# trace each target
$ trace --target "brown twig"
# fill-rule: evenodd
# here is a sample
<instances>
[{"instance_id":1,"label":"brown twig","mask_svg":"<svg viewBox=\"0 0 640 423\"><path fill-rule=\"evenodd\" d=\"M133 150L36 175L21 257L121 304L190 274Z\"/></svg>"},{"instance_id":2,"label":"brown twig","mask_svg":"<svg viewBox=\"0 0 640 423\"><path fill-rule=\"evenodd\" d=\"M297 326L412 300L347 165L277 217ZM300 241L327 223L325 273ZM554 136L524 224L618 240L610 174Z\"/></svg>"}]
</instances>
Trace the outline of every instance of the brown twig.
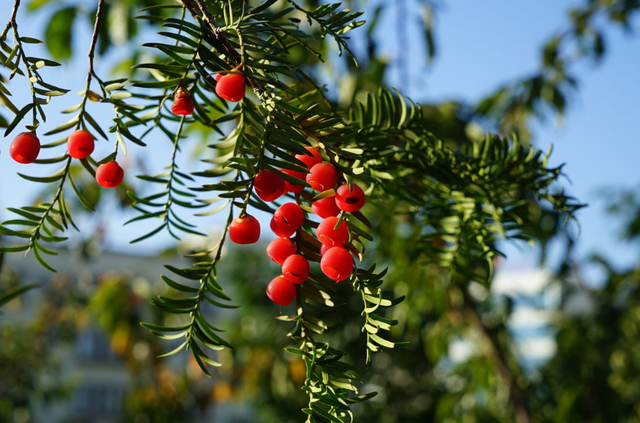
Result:
<instances>
[{"instance_id":1,"label":"brown twig","mask_svg":"<svg viewBox=\"0 0 640 423\"><path fill-rule=\"evenodd\" d=\"M102 20L103 12L104 0L99 0L97 9L96 14L96 18L92 35L90 49L88 54L89 62L89 72L88 79L90 80L91 75L94 74L94 63L93 65L95 50L97 43L98 35Z\"/></svg>"},{"instance_id":2,"label":"brown twig","mask_svg":"<svg viewBox=\"0 0 640 423\"><path fill-rule=\"evenodd\" d=\"M86 81L84 96L81 103L80 114L81 118L78 120L77 129L81 127L82 123L82 119L89 94L92 77L96 76L94 70L94 62L95 48L96 48L99 31L102 19L104 0L99 0L96 15L88 56L89 63ZM118 147L118 143L115 144L116 152Z\"/></svg>"},{"instance_id":3,"label":"brown twig","mask_svg":"<svg viewBox=\"0 0 640 423\"><path fill-rule=\"evenodd\" d=\"M233 56L231 59L235 62L231 65L235 67L242 63L242 57L231 43L221 32L219 27L215 22L214 18L204 2L201 0L182 0L183 4L194 18L201 18L209 27L211 31L216 38L227 50ZM245 76L248 85L256 91L260 95L267 91L265 87L252 78Z\"/></svg>"},{"instance_id":4,"label":"brown twig","mask_svg":"<svg viewBox=\"0 0 640 423\"><path fill-rule=\"evenodd\" d=\"M13 28L15 40L18 50L18 60L15 66L19 66L19 60L23 61L31 89L33 102L32 112L33 118L33 130L35 133L35 128L38 124L37 119L37 107L35 107L37 101L33 78L32 71L23 48L18 31L18 26L16 21L17 13L19 9L21 0L15 0L12 12L10 18L1 35L0 36L0 40L4 40L10 28ZM40 79L35 68L33 72L36 78Z\"/></svg>"},{"instance_id":5,"label":"brown twig","mask_svg":"<svg viewBox=\"0 0 640 423\"><path fill-rule=\"evenodd\" d=\"M21 0L15 0L13 9L9 20L0 36L0 40L4 39L4 38L7 34L7 33L12 26L17 26L16 21L17 14L20 4Z\"/></svg>"}]
</instances>

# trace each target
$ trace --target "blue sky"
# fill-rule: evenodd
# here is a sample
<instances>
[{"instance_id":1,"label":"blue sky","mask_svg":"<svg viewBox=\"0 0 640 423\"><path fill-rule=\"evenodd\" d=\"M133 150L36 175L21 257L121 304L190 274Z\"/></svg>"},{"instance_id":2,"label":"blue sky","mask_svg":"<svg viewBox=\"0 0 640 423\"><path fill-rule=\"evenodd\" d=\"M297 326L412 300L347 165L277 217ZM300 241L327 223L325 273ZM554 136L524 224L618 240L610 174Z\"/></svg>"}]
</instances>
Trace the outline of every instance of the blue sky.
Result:
<instances>
[{"instance_id":1,"label":"blue sky","mask_svg":"<svg viewBox=\"0 0 640 423\"><path fill-rule=\"evenodd\" d=\"M590 206L579 212L581 231L577 251L579 257L598 251L621 266L637 260L637 250L619 241L620 222L605 212L607 201L615 189L637 187L640 177L640 139L637 122L640 115L640 85L637 78L640 73L640 36L626 33L619 28L607 28L606 35L607 54L602 64L585 63L576 68L579 76L579 90L571 99L569 109L562 123L551 119L534 125L536 147L546 150L553 144L552 165L566 164L564 170L570 180L566 184L568 193ZM506 81L511 81L535 71L539 65L540 52L545 40L567 27L569 6L576 5L575 1L553 0L522 1L504 0L455 0L442 3L436 26L438 55L431 67L427 68L421 63L413 63L408 91L414 99L429 101L451 99L477 101ZM526 268L533 265L534 250L523 245L524 254L509 246L504 248L510 258L508 265L514 268ZM409 47L408 57L418 58L424 46L414 44ZM386 49L391 57L397 49L396 41L388 37ZM395 16L390 14L388 25L393 28ZM409 39L420 39L420 34L414 32ZM397 71L391 81L399 85ZM407 7L415 6L415 2L407 0ZM639 27L640 19L634 19L635 28Z\"/></svg>"},{"instance_id":2,"label":"blue sky","mask_svg":"<svg viewBox=\"0 0 640 423\"><path fill-rule=\"evenodd\" d=\"M553 143L552 165L566 163L565 170L572 182L567 185L568 193L591 205L580 213L581 231L578 254L583 256L594 251L600 251L620 265L630 263L637 258L637 250L619 242L620 224L603 210L611 192L607 187L635 187L640 180L637 162L640 155L637 123L640 112L640 84L636 81L640 71L640 36L628 35L614 27L606 32L608 51L602 65L585 64L579 67L580 90L572 99L565 120L560 124L551 120L535 125L536 145L545 150ZM486 0L457 0L444 2L438 14L436 32L439 54L430 67L415 58L421 58L425 47L414 41L406 47L411 66L409 83L400 84L395 69L390 75L390 84L404 87L411 99L432 101L451 99L475 101L494 90L499 84L516 79L535 70L538 65L541 46L549 36L567 26L566 10L576 2L560 0ZM47 170L32 166L27 168L12 161L7 153L11 137L0 141L0 166L2 173L0 180L0 209L25 205L36 191L33 184L22 181L15 173L46 174ZM49 79L76 92L83 89L86 61L82 55L78 62L64 69L48 71ZM508 266L512 268L527 268L532 266L536 251L523 245L523 253L512 247L505 248L509 256ZM122 247L139 232L135 228L117 229L124 218L117 217L113 223L115 231L109 239L111 247ZM78 97L68 95L49 106L50 128L66 120L67 116L56 115L57 111L78 102ZM143 150L131 147L130 156L144 155L160 166L168 160L158 154L163 150L151 147ZM41 36L43 23L26 19L24 13L21 17L23 35ZM392 58L398 50L397 38L385 36L381 48ZM79 28L78 51L86 50L88 42L88 28ZM169 240L163 236L140 245L143 250L152 250ZM108 105L92 105L90 111L96 115L111 116L112 112ZM18 104L26 102L24 81L19 81L23 85L12 88ZM9 16L11 1L3 1L0 5L0 17ZM415 26L408 26L408 40L421 40ZM391 29L396 28L395 17L392 12L383 23ZM112 146L102 142L98 151L109 152ZM416 0L406 0L408 11L414 10ZM2 220L8 217L6 212L0 212ZM410 19L418 20L418 16L409 13ZM158 140L164 147L166 140Z\"/></svg>"}]
</instances>

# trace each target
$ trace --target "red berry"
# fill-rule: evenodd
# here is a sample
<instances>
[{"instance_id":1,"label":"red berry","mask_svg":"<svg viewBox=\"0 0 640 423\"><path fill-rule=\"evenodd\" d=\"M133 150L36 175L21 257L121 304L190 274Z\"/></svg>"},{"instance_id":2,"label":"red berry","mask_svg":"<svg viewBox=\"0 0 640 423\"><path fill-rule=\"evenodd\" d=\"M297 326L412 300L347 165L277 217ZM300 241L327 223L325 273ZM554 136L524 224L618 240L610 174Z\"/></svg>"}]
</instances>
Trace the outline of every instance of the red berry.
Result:
<instances>
[{"instance_id":1,"label":"red berry","mask_svg":"<svg viewBox=\"0 0 640 423\"><path fill-rule=\"evenodd\" d=\"M33 162L36 160L40 150L40 142L36 135L30 132L23 132L25 133L18 134L11 144L10 149L10 155L15 161L24 164L28 164Z\"/></svg>"},{"instance_id":2,"label":"red berry","mask_svg":"<svg viewBox=\"0 0 640 423\"><path fill-rule=\"evenodd\" d=\"M289 237L295 233L297 229L294 229L289 226L284 225L280 226L275 219L276 218L272 218L270 222L270 227L273 233L279 237Z\"/></svg>"},{"instance_id":3,"label":"red berry","mask_svg":"<svg viewBox=\"0 0 640 423\"><path fill-rule=\"evenodd\" d=\"M82 159L88 157L94 150L95 144L93 136L88 132L84 130L77 130L68 137L67 143L67 147L69 155L70 156L77 159Z\"/></svg>"},{"instance_id":4,"label":"red berry","mask_svg":"<svg viewBox=\"0 0 640 423\"><path fill-rule=\"evenodd\" d=\"M254 188L257 195L264 201L274 201L286 192L285 183L281 176L274 172L269 170L262 170L255 176L254 183Z\"/></svg>"},{"instance_id":5,"label":"red berry","mask_svg":"<svg viewBox=\"0 0 640 423\"><path fill-rule=\"evenodd\" d=\"M229 226L229 235L232 242L239 244L252 244L258 241L260 234L260 224L256 218L247 214L247 215L236 217Z\"/></svg>"},{"instance_id":6,"label":"red berry","mask_svg":"<svg viewBox=\"0 0 640 423\"><path fill-rule=\"evenodd\" d=\"M268 297L274 302L282 306L286 306L292 302L296 296L296 289L295 285L290 282L282 276L278 276L270 282L266 290Z\"/></svg>"},{"instance_id":7,"label":"red berry","mask_svg":"<svg viewBox=\"0 0 640 423\"><path fill-rule=\"evenodd\" d=\"M334 247L323 243L320 243L320 250L319 248L320 257L324 256L325 253L330 249ZM343 247L347 249L348 249L346 245L346 244L342 245L338 245L339 247Z\"/></svg>"},{"instance_id":8,"label":"red berry","mask_svg":"<svg viewBox=\"0 0 640 423\"><path fill-rule=\"evenodd\" d=\"M352 184L352 189L350 190L348 184L342 184L336 191L335 202L340 209L346 212L355 212L361 209L365 203L366 199L363 191L357 184Z\"/></svg>"},{"instance_id":9,"label":"red berry","mask_svg":"<svg viewBox=\"0 0 640 423\"><path fill-rule=\"evenodd\" d=\"M321 260L321 268L324 274L331 279L337 281L341 281L346 279L352 274L354 261L351 255L347 249L340 247L332 247L323 256Z\"/></svg>"},{"instance_id":10,"label":"red berry","mask_svg":"<svg viewBox=\"0 0 640 423\"><path fill-rule=\"evenodd\" d=\"M292 239L285 237L279 237L268 244L266 251L268 256L275 262L279 265L282 266L285 260L290 256L296 253L296 247Z\"/></svg>"},{"instance_id":11,"label":"red berry","mask_svg":"<svg viewBox=\"0 0 640 423\"><path fill-rule=\"evenodd\" d=\"M189 99L179 99L174 101L171 107L172 112L177 115L190 115L194 112L194 107L193 102Z\"/></svg>"},{"instance_id":12,"label":"red berry","mask_svg":"<svg viewBox=\"0 0 640 423\"><path fill-rule=\"evenodd\" d=\"M116 187L122 182L124 175L124 171L115 160L103 164L98 167L96 171L96 180L101 187L110 188Z\"/></svg>"},{"instance_id":13,"label":"red berry","mask_svg":"<svg viewBox=\"0 0 640 423\"><path fill-rule=\"evenodd\" d=\"M330 217L335 217L340 213L340 209L336 203L335 197L328 197L312 202L312 211L319 216L324 219Z\"/></svg>"},{"instance_id":14,"label":"red berry","mask_svg":"<svg viewBox=\"0 0 640 423\"><path fill-rule=\"evenodd\" d=\"M318 227L316 232L319 240L324 244L331 246L343 246L348 239L349 233L347 225L343 220L336 230L335 227L339 219L336 217L328 217L321 222Z\"/></svg>"},{"instance_id":15,"label":"red berry","mask_svg":"<svg viewBox=\"0 0 640 423\"><path fill-rule=\"evenodd\" d=\"M323 243L321 243L320 250L319 250L321 258L329 249L334 248L331 246L329 246Z\"/></svg>"},{"instance_id":16,"label":"red berry","mask_svg":"<svg viewBox=\"0 0 640 423\"><path fill-rule=\"evenodd\" d=\"M334 166L329 163L320 163L315 165L311 168L310 173L306 175L306 180L314 190L321 191L325 191L334 187L338 181L338 175Z\"/></svg>"},{"instance_id":17,"label":"red berry","mask_svg":"<svg viewBox=\"0 0 640 423\"><path fill-rule=\"evenodd\" d=\"M222 79L223 74L217 73L215 75L215 80L217 83L220 79L221 77Z\"/></svg>"},{"instance_id":18,"label":"red berry","mask_svg":"<svg viewBox=\"0 0 640 423\"><path fill-rule=\"evenodd\" d=\"M226 74L219 78L216 87L216 91L217 95L226 100L233 102L239 102L244 97L246 90L245 79L242 74Z\"/></svg>"},{"instance_id":19,"label":"red berry","mask_svg":"<svg viewBox=\"0 0 640 423\"><path fill-rule=\"evenodd\" d=\"M284 180L286 191L292 193L298 193L304 190L305 186L296 184ZM306 176L306 172L297 171L286 169L279 170L283 173L298 179L301 181L305 181Z\"/></svg>"},{"instance_id":20,"label":"red berry","mask_svg":"<svg viewBox=\"0 0 640 423\"><path fill-rule=\"evenodd\" d=\"M298 254L294 254L287 258L284 262L282 268L283 275L289 282L297 284L301 284L307 279L310 269L309 263L303 256Z\"/></svg>"},{"instance_id":21,"label":"red berry","mask_svg":"<svg viewBox=\"0 0 640 423\"><path fill-rule=\"evenodd\" d=\"M295 158L305 163L310 170L313 166L322 162L322 157L318 149L314 147L304 147L311 155L303 154L299 154L295 155Z\"/></svg>"},{"instance_id":22,"label":"red berry","mask_svg":"<svg viewBox=\"0 0 640 423\"><path fill-rule=\"evenodd\" d=\"M171 108L172 112L177 115L189 115L193 113L194 107L189 91L183 87L179 87L174 96L174 101Z\"/></svg>"},{"instance_id":23,"label":"red berry","mask_svg":"<svg viewBox=\"0 0 640 423\"><path fill-rule=\"evenodd\" d=\"M285 203L276 210L273 217L274 225L276 225L279 229L294 232L301 226L304 220L304 213L300 207L295 203Z\"/></svg>"}]
</instances>

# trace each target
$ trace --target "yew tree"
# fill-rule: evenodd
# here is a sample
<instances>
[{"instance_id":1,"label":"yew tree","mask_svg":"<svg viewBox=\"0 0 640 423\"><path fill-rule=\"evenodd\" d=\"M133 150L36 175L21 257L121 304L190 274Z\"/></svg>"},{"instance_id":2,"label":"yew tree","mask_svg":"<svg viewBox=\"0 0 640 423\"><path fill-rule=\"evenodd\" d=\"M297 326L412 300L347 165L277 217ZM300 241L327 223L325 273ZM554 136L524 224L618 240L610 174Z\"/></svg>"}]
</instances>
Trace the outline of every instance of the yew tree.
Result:
<instances>
[{"instance_id":1,"label":"yew tree","mask_svg":"<svg viewBox=\"0 0 640 423\"><path fill-rule=\"evenodd\" d=\"M226 336L204 307L237 308L228 291L234 278L218 270L225 261L225 246L234 241L238 252L260 239L276 240L266 253L283 268L282 275L262 273L272 305L272 315L289 339L285 352L301 359L305 370L301 387L308 399L297 419L312 422L353 422L352 405L369 401L377 392L361 389L369 368L383 349L393 362L410 343L420 345L433 367L446 353L446 345L463 330L448 330L448 326L473 327L487 344L483 357L498 376L486 385L469 389L506 388L506 399L494 398L488 409L503 421L529 422L531 411L518 378L519 366L506 346L504 325L490 326L480 314L494 305L469 291L490 288L500 241L547 241L581 206L558 185L563 168L548 166L549 153L531 146L528 121L546 107L562 114L573 75L565 68L569 55L556 38L548 43L539 75L505 87L473 109L457 105L421 105L384 83L384 64L376 54L374 31L384 3L372 13L372 22L365 24L366 15L337 3L285 0L247 1L175 0L97 1L85 12L77 3L53 10L43 36L48 57L33 56L41 42L30 26L17 19L20 8L46 12L49 1L15 2L0 37L0 115L4 139L1 159L24 163L20 177L45 187L47 198L37 205L10 205L11 217L0 225L3 253L32 254L43 267L55 271L49 260L78 228L77 217L98 212L111 200L136 211L129 224L148 231L130 240L141 245L163 232L181 240L185 235L206 237L201 228L219 214L223 229L218 240L188 256L193 265L181 268L168 265L157 271L171 293L156 296L150 301L174 323L139 323L168 345L164 355L190 354L206 376L225 365L221 351L250 340ZM81 86L70 88L48 78L48 69L79 55L71 21L85 17L93 24ZM583 56L601 55L603 37L589 26L606 7L588 3L564 37L580 43ZM123 162L132 153L144 164L146 149L161 150L167 162L163 173L145 174ZM434 392L440 416L456 416L454 407L461 399ZM200 145L198 170L180 166L183 151ZM357 340L334 335L347 322L357 322L360 334ZM466 130L472 122L487 122L496 131L479 137ZM360 57L352 51L349 37L359 32L367 47ZM436 52L429 18L423 22L428 56ZM70 97L79 89L77 104L61 111L55 108L60 96ZM327 69L351 75L351 86L326 77ZM102 75L93 63L104 56L114 61ZM129 49L125 60L110 55L120 41ZM11 95L21 90L30 92L28 101L18 104ZM93 143L111 145L111 153L98 155ZM26 285L0 299L0 305L31 286ZM53 169L48 176L33 176L39 166ZM617 21L632 9L606 15ZM433 13L430 2L423 2L425 17ZM68 116L66 123L56 124L58 112ZM551 229L540 224L545 217L554 222Z\"/></svg>"}]
</instances>

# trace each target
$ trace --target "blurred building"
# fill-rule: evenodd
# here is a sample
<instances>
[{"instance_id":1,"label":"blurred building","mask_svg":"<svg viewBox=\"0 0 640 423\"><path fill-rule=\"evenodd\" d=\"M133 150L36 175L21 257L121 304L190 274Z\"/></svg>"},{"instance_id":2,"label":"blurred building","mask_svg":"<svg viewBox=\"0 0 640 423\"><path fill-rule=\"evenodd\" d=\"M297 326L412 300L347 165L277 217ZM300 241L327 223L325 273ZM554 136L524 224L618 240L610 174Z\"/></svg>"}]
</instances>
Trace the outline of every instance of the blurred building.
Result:
<instances>
[{"instance_id":1,"label":"blurred building","mask_svg":"<svg viewBox=\"0 0 640 423\"><path fill-rule=\"evenodd\" d=\"M556 352L555 334L552 329L551 320L553 314L558 308L561 297L561 291L560 284L552 283L551 273L544 269L530 269L526 270L511 270L498 272L492 284L492 294L506 297L511 303L511 312L507 325L514 340L521 363L526 370L533 370L548 361Z\"/></svg>"},{"instance_id":2,"label":"blurred building","mask_svg":"<svg viewBox=\"0 0 640 423\"><path fill-rule=\"evenodd\" d=\"M87 322L78 325L71 342L56 342L51 351L43 351L42 354L53 354L60 358L59 380L52 383L68 382L73 386L70 397L53 401L34 398L28 421L39 423L72 423L76 422L111 423L122 421L126 396L136 375L126 364L124 357L116 352L108 335L86 316L82 317ZM57 257L47 257L47 262L59 272L54 274L45 269L31 255L11 254L5 256L5 268L16 275L21 284L37 283L41 287L27 292L17 299L7 304L0 318L0 326L9 321L13 324L28 324L37 318L43 306L56 301L51 294L58 284L68 291L60 296L90 294L95 288L96 282L106 274L116 272L123 275L127 280L146 288L145 298L150 299L163 285L158 276L165 264L188 266L187 262L111 252L101 252L98 259L92 260L81 256L79 252L61 251ZM250 411L246 405L227 403L201 410L195 405L194 422L239 423L251 422ZM185 352L164 360L179 372L188 367L187 361L190 354ZM139 307L151 307L146 300L139 303ZM210 391L215 381L207 386ZM143 419L142 423L153 423Z\"/></svg>"},{"instance_id":3,"label":"blurred building","mask_svg":"<svg viewBox=\"0 0 640 423\"><path fill-rule=\"evenodd\" d=\"M489 295L496 304L495 310L503 310L508 312L507 328L513 340L520 363L526 372L533 372L553 357L556 351L555 335L552 324L553 313L557 312L561 297L561 291L560 284L553 282L549 271L542 269L529 269L525 270L500 270L496 275L491 285L490 293L482 285L472 282L469 286L469 293L479 301L486 301ZM478 352L478 340L472 337L460 337L453 340L449 346L449 358L444 365L463 363Z\"/></svg>"}]
</instances>

